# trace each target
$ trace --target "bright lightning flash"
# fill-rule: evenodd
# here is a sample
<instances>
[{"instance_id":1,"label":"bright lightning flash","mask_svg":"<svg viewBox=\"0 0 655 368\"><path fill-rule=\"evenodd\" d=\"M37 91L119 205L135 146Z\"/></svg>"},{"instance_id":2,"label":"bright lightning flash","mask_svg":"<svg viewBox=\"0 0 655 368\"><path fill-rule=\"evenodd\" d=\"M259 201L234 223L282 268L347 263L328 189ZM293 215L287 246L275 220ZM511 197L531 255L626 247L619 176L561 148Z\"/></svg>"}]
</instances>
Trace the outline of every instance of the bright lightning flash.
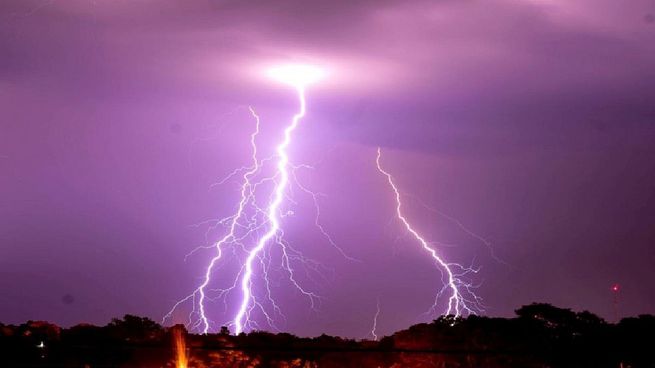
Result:
<instances>
[{"instance_id":1,"label":"bright lightning flash","mask_svg":"<svg viewBox=\"0 0 655 368\"><path fill-rule=\"evenodd\" d=\"M282 143L277 146L276 150L278 157L277 170L280 177L274 191L274 198L270 203L268 208L267 215L270 226L269 230L260 238L255 248L250 251L246 261L245 272L241 282L241 287L243 295L240 307L234 321L236 328L236 335L243 331L244 322L248 320L247 311L249 306L252 293L252 286L251 281L253 273L253 263L268 242L277 235L280 229L279 218L279 208L282 202L287 184L289 180L288 166L289 160L286 150L291 142L291 134L297 127L301 119L305 114L306 106L303 86L298 84L297 89L300 105L300 111L293 117L292 122L284 131L284 139ZM291 79L295 81L299 77Z\"/></svg>"},{"instance_id":2,"label":"bright lightning flash","mask_svg":"<svg viewBox=\"0 0 655 368\"><path fill-rule=\"evenodd\" d=\"M402 205L401 194L393 179L392 175L383 168L381 164L381 151L378 146L376 161L378 171L386 177L389 184L395 195L396 207L396 215L409 233L420 243L422 247L431 257L438 266L442 274L444 285L438 293L432 306L431 310L436 310L438 298L445 293L449 294L447 308L444 314L458 317L464 314L474 314L481 311L481 299L473 293L473 285L462 278L471 273L477 273L478 270L455 263L447 263L438 253L411 225L402 211Z\"/></svg>"},{"instance_id":3,"label":"bright lightning flash","mask_svg":"<svg viewBox=\"0 0 655 368\"><path fill-rule=\"evenodd\" d=\"M214 222L207 233L219 226L227 227L224 235L210 245L195 248L188 256L202 249L208 249L214 252L206 268L200 285L190 294L177 302L165 316L162 322L172 317L177 308L190 301L192 308L188 317L187 327L207 333L217 326L208 316L208 303L221 299L228 314L228 295L238 294L238 301L233 318L225 320L221 325L234 327L236 335L247 330L261 328L253 314L256 310L272 329L276 329L275 322L276 315L286 319L273 296L271 274L277 270L285 274L289 285L309 300L312 310L320 296L304 288L296 277L295 264L300 263L305 269L321 275L322 265L305 257L285 240L282 225L282 218L292 214L286 207L285 200L295 203L289 196L289 185L294 184L313 199L316 215L314 223L320 232L333 247L349 260L356 260L346 255L336 244L319 223L320 212L316 194L305 187L298 180L294 170L305 168L314 168L308 165L292 165L288 152L293 135L306 113L305 91L307 86L317 82L326 76L326 72L318 67L306 65L284 65L269 69L266 74L275 81L293 87L298 99L299 108L283 131L283 137L277 145L273 156L260 159L256 142L260 131L260 118L253 109L249 110L256 123L254 132L250 136L251 164L234 171L217 184L223 183L240 174L239 200L233 215L204 223ZM397 217L435 262L442 275L444 285L437 294L431 311L436 311L438 299L444 294L448 294L448 305L445 313L458 317L463 314L473 314L481 311L481 300L473 292L475 286L465 280L467 275L478 270L445 261L438 253L410 224L402 212L401 195L391 175L383 169L380 162L381 153L378 147L376 163L379 171L384 174L395 194ZM238 265L235 278L221 277L218 281L228 280L227 286L216 288L209 287L216 282L217 267L235 259ZM380 311L378 303L371 335L377 340L377 321ZM271 245L275 245L281 259L278 264L272 260L273 254ZM275 162L273 173L265 175L264 168L268 162ZM270 187L270 191L264 198L268 199L264 205L258 193ZM275 284L279 285L279 279L274 279Z\"/></svg>"},{"instance_id":4,"label":"bright lightning flash","mask_svg":"<svg viewBox=\"0 0 655 368\"><path fill-rule=\"evenodd\" d=\"M250 317L255 308L263 315L269 326L275 328L272 314L263 305L268 304L275 313L285 318L272 296L269 274L272 264L269 243L278 244L281 255L280 269L284 271L290 284L309 300L312 309L320 296L303 288L296 278L292 262L297 261L319 274L322 265L306 258L284 240L281 225L281 218L291 213L282 211L282 205L288 195L288 187L291 180L313 199L316 211L315 225L332 246L349 259L318 222L319 212L317 195L298 182L295 170L301 168L313 168L308 165L292 166L287 150L292 142L292 136L306 112L305 88L310 84L316 83L326 75L324 69L306 65L285 65L272 68L265 73L277 82L292 86L297 94L299 109L284 130L283 139L276 147L274 156L259 160L256 139L260 132L260 119L253 109L249 109L256 122L256 129L251 135L251 165L236 170L220 183L241 173L240 199L235 211L231 216L215 221L213 228L220 225L228 227L226 233L210 247L199 247L190 253L203 249L213 249L215 253L205 271L202 283L189 295L176 303L163 320L171 318L174 311L183 304L191 300L192 308L187 325L192 329L198 329L207 334L213 327L208 315L207 303L222 298L227 311L227 293L240 290L240 300L236 314L227 325L234 326L236 334L260 326ZM213 282L216 265L224 260L225 249L232 249L231 259L236 258L240 264L238 273L228 288L212 289L208 286ZM260 206L256 193L261 186L268 183L274 183L266 206ZM275 174L258 179L265 162L276 160ZM253 286L258 270L264 286ZM264 290L264 297L257 296L254 290ZM253 247L247 247L246 241L252 241ZM219 293L209 297L208 292ZM237 253L244 254L242 259Z\"/></svg>"},{"instance_id":5,"label":"bright lightning flash","mask_svg":"<svg viewBox=\"0 0 655 368\"><path fill-rule=\"evenodd\" d=\"M301 95L307 85L313 84L318 82L326 77L327 73L324 69L316 66L300 64L288 64L270 68L267 72L268 77L278 82L290 85L297 89Z\"/></svg>"},{"instance_id":6,"label":"bright lightning flash","mask_svg":"<svg viewBox=\"0 0 655 368\"><path fill-rule=\"evenodd\" d=\"M278 181L274 190L274 196L268 207L267 214L269 229L259 240L256 246L250 251L245 264L245 273L241 281L242 299L238 312L234 319L237 334L242 332L249 319L248 311L253 293L252 288L253 263L269 241L280 234L279 208L284 198L286 188L289 181L289 158L286 150L291 143L292 134L296 129L306 112L305 86L309 84L315 83L324 77L325 73L322 69L312 66L295 64L275 67L268 71L268 75L278 81L293 86L296 90L299 103L299 110L293 117L290 124L285 128L283 141L276 147L276 151L278 159L277 166ZM294 278L292 269L288 267L289 277L294 286L313 301L316 295L303 289ZM283 249L283 254L288 266L288 260L285 246Z\"/></svg>"}]
</instances>

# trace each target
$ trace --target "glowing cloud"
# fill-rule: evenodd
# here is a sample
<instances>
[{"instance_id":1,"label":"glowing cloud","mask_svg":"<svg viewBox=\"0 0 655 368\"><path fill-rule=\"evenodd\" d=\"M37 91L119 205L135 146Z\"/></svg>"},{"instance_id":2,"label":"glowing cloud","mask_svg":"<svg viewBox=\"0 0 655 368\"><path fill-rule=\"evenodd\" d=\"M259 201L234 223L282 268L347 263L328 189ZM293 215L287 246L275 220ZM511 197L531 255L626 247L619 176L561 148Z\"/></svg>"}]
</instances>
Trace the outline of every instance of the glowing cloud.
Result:
<instances>
[{"instance_id":1,"label":"glowing cloud","mask_svg":"<svg viewBox=\"0 0 655 368\"><path fill-rule=\"evenodd\" d=\"M275 66L266 70L266 75L270 78L281 83L290 85L296 88L303 88L308 85L313 84L323 79L327 76L326 70L318 66L302 64L287 64L283 65Z\"/></svg>"}]
</instances>

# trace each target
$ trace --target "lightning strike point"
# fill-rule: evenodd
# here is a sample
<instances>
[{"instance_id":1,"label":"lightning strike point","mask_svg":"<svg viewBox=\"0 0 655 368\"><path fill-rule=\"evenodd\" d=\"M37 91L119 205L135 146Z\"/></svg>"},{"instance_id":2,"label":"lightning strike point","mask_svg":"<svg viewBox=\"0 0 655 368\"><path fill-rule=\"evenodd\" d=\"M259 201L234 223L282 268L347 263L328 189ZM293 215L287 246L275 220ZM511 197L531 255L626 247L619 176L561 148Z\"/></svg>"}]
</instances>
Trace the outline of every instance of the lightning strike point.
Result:
<instances>
[{"instance_id":1,"label":"lightning strike point","mask_svg":"<svg viewBox=\"0 0 655 368\"><path fill-rule=\"evenodd\" d=\"M370 333L373 338L374 341L378 341L377 328L378 320L380 313L380 302L378 297L376 304L376 312L374 315L372 328Z\"/></svg>"}]
</instances>

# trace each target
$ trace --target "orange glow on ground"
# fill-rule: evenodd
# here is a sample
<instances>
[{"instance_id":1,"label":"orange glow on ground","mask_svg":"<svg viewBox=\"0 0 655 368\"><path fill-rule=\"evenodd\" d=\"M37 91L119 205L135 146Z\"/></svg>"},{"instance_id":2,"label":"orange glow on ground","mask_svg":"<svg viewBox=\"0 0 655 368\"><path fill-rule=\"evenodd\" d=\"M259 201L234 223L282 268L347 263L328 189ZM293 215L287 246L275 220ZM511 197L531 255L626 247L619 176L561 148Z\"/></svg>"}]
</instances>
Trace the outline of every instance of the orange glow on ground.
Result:
<instances>
[{"instance_id":1,"label":"orange glow on ground","mask_svg":"<svg viewBox=\"0 0 655 368\"><path fill-rule=\"evenodd\" d=\"M188 358L186 350L186 343L184 335L182 329L176 328L173 331L174 346L176 355L175 364L175 368L188 368Z\"/></svg>"}]
</instances>

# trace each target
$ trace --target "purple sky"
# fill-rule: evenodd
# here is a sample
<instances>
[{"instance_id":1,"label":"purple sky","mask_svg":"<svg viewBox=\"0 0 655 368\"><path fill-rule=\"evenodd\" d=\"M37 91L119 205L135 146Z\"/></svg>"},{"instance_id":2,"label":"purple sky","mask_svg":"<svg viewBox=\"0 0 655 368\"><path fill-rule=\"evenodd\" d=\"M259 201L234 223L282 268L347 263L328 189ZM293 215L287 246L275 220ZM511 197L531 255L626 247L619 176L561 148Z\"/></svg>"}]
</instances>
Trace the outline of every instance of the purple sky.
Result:
<instances>
[{"instance_id":1,"label":"purple sky","mask_svg":"<svg viewBox=\"0 0 655 368\"><path fill-rule=\"evenodd\" d=\"M314 171L302 173L305 184L327 196L321 199L323 224L340 246L363 263L346 262L315 230L309 199L298 194L299 205L284 226L291 241L333 270L310 285L325 297L318 313L310 311L303 300L279 290L288 319L284 329L301 335L334 334L362 338L369 332L377 297L382 305L378 331L383 335L432 317L420 315L430 307L439 276L430 261L394 218L392 193L374 166L376 146L382 146L384 163L404 192L455 218L488 240L504 263L494 262L487 246L407 196L407 216L428 239L456 245L440 248L446 258L483 267L476 278L489 315L510 316L518 306L539 300L611 318L611 284L621 283L620 314L655 313L655 60L655 3L651 0L487 0L310 2L306 1L51 1L4 0L0 5L0 318L6 324L41 318L65 325L86 322L101 324L128 312L158 319L198 284L208 254L199 254L184 261L185 253L204 243L205 228L191 225L230 214L237 200L237 182L210 187L235 168L248 163L248 137L254 125L244 106L251 105L263 116L263 149L269 149L296 108L293 93L258 76L265 65L286 61L319 63L331 69L329 81L308 90L309 112L290 149L294 162L319 163Z\"/></svg>"}]
</instances>

